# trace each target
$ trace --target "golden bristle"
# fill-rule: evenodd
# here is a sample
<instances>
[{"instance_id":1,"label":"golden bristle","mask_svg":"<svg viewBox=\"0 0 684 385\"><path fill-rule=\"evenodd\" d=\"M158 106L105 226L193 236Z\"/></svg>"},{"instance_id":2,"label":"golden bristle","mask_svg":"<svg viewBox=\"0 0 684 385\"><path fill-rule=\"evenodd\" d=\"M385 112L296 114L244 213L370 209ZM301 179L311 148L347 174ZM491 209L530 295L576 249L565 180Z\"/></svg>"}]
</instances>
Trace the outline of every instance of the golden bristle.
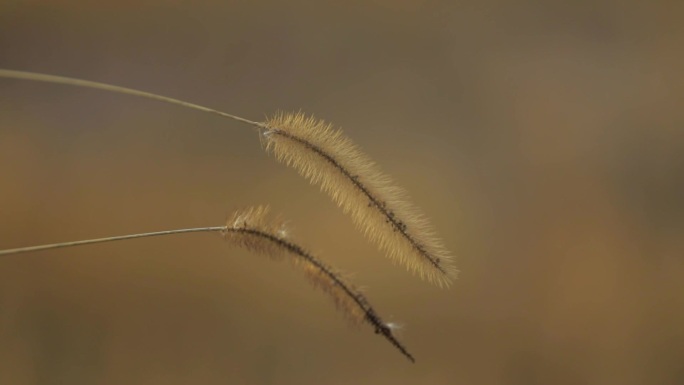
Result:
<instances>
[{"instance_id":1,"label":"golden bristle","mask_svg":"<svg viewBox=\"0 0 684 385\"><path fill-rule=\"evenodd\" d=\"M226 223L227 229L224 233L224 237L232 243L245 248L256 253L268 255L269 257L276 258L282 257L283 253L282 247L275 243L266 241L261 233L277 233L280 224L275 221L267 221L267 217L269 210L269 206L258 206L235 212L231 218ZM248 231L251 229L259 229L260 232Z\"/></svg>"},{"instance_id":2,"label":"golden bristle","mask_svg":"<svg viewBox=\"0 0 684 385\"><path fill-rule=\"evenodd\" d=\"M291 114L279 113L265 122L266 130L264 134L267 149L280 161L295 168L313 184L318 184L345 212L350 214L355 223L367 237L377 244L391 258L398 261L420 276L440 286L448 286L457 272L448 251L436 237L424 215L408 202L405 192L393 184L390 178L381 172L372 160L360 151L342 132L326 122L299 113Z\"/></svg>"}]
</instances>

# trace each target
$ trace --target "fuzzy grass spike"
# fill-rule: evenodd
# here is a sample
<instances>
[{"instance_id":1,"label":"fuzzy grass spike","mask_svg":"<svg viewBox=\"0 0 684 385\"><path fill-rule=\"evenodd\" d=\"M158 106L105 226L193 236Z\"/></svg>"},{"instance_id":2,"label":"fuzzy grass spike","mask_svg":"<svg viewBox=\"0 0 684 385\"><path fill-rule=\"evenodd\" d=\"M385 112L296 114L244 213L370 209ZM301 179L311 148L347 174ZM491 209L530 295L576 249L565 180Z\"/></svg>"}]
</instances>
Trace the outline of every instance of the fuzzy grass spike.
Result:
<instances>
[{"instance_id":1,"label":"fuzzy grass spike","mask_svg":"<svg viewBox=\"0 0 684 385\"><path fill-rule=\"evenodd\" d=\"M280 113L267 120L264 135L267 149L273 153L278 160L296 169L312 183L320 186L346 213L350 214L357 227L393 259L399 261L415 273L441 286L449 284L456 271L448 252L435 235L424 215L409 203L405 192L394 184L388 176L382 173L373 161L339 130L324 121L298 113L292 114Z\"/></svg>"},{"instance_id":2,"label":"fuzzy grass spike","mask_svg":"<svg viewBox=\"0 0 684 385\"><path fill-rule=\"evenodd\" d=\"M226 225L220 226L170 230L110 237L0 250L0 256L5 256L63 248L151 237L203 232L220 232L228 242L236 246L242 247L255 253L265 255L277 260L287 259L303 272L315 288L320 289L332 299L338 309L355 325L366 321L377 333L381 335L411 361L415 362L414 358L393 333L392 324L383 321L361 291L348 281L342 273L331 267L286 237L284 229L285 222L281 219L268 220L268 207L260 206L245 210L236 212Z\"/></svg>"}]
</instances>

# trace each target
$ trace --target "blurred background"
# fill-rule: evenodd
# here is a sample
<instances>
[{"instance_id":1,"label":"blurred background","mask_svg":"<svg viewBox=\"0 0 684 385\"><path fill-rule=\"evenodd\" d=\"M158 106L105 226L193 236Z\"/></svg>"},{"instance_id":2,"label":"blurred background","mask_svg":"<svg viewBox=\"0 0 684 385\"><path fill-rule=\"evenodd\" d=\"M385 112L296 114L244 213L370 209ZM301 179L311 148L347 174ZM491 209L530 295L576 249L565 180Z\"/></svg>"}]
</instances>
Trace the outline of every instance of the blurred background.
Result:
<instances>
[{"instance_id":1,"label":"blurred background","mask_svg":"<svg viewBox=\"0 0 684 385\"><path fill-rule=\"evenodd\" d=\"M684 3L669 1L442 1L418 0L245 2L231 1L43 1L1 0L0 5L0 67L76 77L140 89L203 104L258 121L279 110L310 112L339 126L405 188L433 223L462 270L458 280L448 291L432 287L385 258L319 190L265 153L255 132L240 123L144 99L58 85L0 79L0 249L164 229L220 225L237 208L266 203L290 220L293 237L335 266L352 273L384 318L405 324L400 336L418 361L413 365L367 327L350 328L323 293L311 289L299 270L229 246L216 234L190 234L7 257L0 259L0 384L580 384L684 384L684 71Z\"/></svg>"}]
</instances>

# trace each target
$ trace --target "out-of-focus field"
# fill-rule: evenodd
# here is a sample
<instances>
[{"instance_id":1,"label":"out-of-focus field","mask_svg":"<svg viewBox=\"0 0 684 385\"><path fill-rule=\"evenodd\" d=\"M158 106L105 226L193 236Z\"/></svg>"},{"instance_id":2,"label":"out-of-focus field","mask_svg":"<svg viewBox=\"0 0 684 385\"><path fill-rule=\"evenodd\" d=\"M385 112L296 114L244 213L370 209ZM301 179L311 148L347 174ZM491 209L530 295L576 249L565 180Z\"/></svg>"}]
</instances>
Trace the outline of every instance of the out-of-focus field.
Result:
<instances>
[{"instance_id":1,"label":"out-of-focus field","mask_svg":"<svg viewBox=\"0 0 684 385\"><path fill-rule=\"evenodd\" d=\"M322 293L312 290L297 270L229 246L217 236L202 234L143 240L0 258L0 384L624 384L684 384L684 49L684 3L669 1L484 2L426 1L317 2L47 1L0 1L0 67L72 76L146 90L203 104L257 120L280 109L308 111L341 127L403 187L428 216L457 259L461 277L449 291L431 287L382 256L324 194L264 152L254 131L241 124L148 100L62 86L0 79L0 249L61 241L193 226L220 225L234 209L264 203L291 220L293 237L367 287L368 297L388 319L407 324L401 337L418 361L413 366L368 327L350 328Z\"/></svg>"}]
</instances>

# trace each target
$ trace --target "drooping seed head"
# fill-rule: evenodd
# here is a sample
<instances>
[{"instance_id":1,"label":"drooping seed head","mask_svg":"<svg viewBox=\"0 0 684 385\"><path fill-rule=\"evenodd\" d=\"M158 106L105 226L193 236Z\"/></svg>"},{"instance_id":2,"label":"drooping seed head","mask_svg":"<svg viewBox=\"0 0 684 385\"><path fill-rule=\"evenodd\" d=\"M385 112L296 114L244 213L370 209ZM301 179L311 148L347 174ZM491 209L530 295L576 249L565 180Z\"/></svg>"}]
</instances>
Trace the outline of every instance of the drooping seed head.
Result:
<instances>
[{"instance_id":1,"label":"drooping seed head","mask_svg":"<svg viewBox=\"0 0 684 385\"><path fill-rule=\"evenodd\" d=\"M457 271L448 252L436 236L425 216L408 201L407 194L393 183L389 177L380 171L376 164L339 130L327 123L300 113L292 114L278 113L264 123L266 148L280 161L295 168L312 183L320 186L351 217L358 228L391 258L400 262L410 270L422 277L441 286L448 286Z\"/></svg>"}]
</instances>

